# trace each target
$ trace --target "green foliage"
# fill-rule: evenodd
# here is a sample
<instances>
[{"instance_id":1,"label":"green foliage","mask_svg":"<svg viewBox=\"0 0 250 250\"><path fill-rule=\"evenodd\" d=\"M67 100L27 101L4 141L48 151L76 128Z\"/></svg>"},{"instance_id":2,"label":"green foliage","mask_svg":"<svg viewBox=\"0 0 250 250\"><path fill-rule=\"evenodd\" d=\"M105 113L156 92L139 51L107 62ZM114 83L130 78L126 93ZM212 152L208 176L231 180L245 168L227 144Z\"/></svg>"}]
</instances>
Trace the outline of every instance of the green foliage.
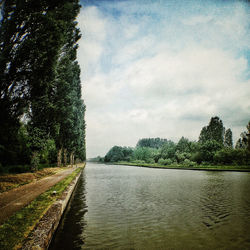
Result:
<instances>
[{"instance_id":1,"label":"green foliage","mask_svg":"<svg viewBox=\"0 0 250 250\"><path fill-rule=\"evenodd\" d=\"M233 146L232 132L231 129L227 129L225 132L224 145L226 147L232 148Z\"/></svg>"},{"instance_id":2,"label":"green foliage","mask_svg":"<svg viewBox=\"0 0 250 250\"><path fill-rule=\"evenodd\" d=\"M249 154L250 152L250 122L249 120L247 127L247 148Z\"/></svg>"},{"instance_id":3,"label":"green foliage","mask_svg":"<svg viewBox=\"0 0 250 250\"><path fill-rule=\"evenodd\" d=\"M160 154L163 159L174 159L175 157L176 148L176 144L170 140L165 143L164 144L160 150Z\"/></svg>"},{"instance_id":4,"label":"green foliage","mask_svg":"<svg viewBox=\"0 0 250 250\"><path fill-rule=\"evenodd\" d=\"M182 162L186 160L184 159L189 159L191 158L191 154L186 152L181 153L180 151L176 151L175 156L177 163L182 163Z\"/></svg>"},{"instance_id":5,"label":"green foliage","mask_svg":"<svg viewBox=\"0 0 250 250\"><path fill-rule=\"evenodd\" d=\"M132 156L133 152L132 148L126 147L113 146L105 156L104 159L105 162L110 162L125 161L129 161L131 156Z\"/></svg>"},{"instance_id":6,"label":"green foliage","mask_svg":"<svg viewBox=\"0 0 250 250\"><path fill-rule=\"evenodd\" d=\"M218 142L219 144L223 144L224 132L223 122L221 121L219 117L215 116L217 117L212 117L210 121L208 126L202 128L201 133L200 131L199 142L202 144L207 142L208 141L213 141L211 140Z\"/></svg>"},{"instance_id":7,"label":"green foliage","mask_svg":"<svg viewBox=\"0 0 250 250\"><path fill-rule=\"evenodd\" d=\"M178 150L180 152L191 152L191 143L187 138L181 137L181 138L177 144L176 146L176 150Z\"/></svg>"},{"instance_id":8,"label":"green foliage","mask_svg":"<svg viewBox=\"0 0 250 250\"><path fill-rule=\"evenodd\" d=\"M139 160L143 161L147 163L153 163L154 161L154 155L157 154L157 150L152 148L146 147L136 147L133 153L132 158L134 160Z\"/></svg>"},{"instance_id":9,"label":"green foliage","mask_svg":"<svg viewBox=\"0 0 250 250\"><path fill-rule=\"evenodd\" d=\"M214 140L208 140L201 145L200 150L201 156L203 161L209 162L213 162L214 154L219 150L222 148L222 144Z\"/></svg>"},{"instance_id":10,"label":"green foliage","mask_svg":"<svg viewBox=\"0 0 250 250\"><path fill-rule=\"evenodd\" d=\"M57 149L56 148L55 141L52 139L48 139L45 143L43 150L40 153L40 162L43 164L48 164L52 162L56 162Z\"/></svg>"},{"instance_id":11,"label":"green foliage","mask_svg":"<svg viewBox=\"0 0 250 250\"><path fill-rule=\"evenodd\" d=\"M40 161L39 153L36 151L35 150L32 154L31 161L31 171L33 171L33 172L38 170L39 165Z\"/></svg>"},{"instance_id":12,"label":"green foliage","mask_svg":"<svg viewBox=\"0 0 250 250\"><path fill-rule=\"evenodd\" d=\"M147 163L143 160L133 160L133 163L138 164L142 164Z\"/></svg>"},{"instance_id":13,"label":"green foliage","mask_svg":"<svg viewBox=\"0 0 250 250\"><path fill-rule=\"evenodd\" d=\"M240 137L237 142L235 147L239 149L244 149L248 148L248 133L244 131L244 133L243 131L240 135Z\"/></svg>"},{"instance_id":14,"label":"green foliage","mask_svg":"<svg viewBox=\"0 0 250 250\"><path fill-rule=\"evenodd\" d=\"M241 133L240 146L235 149L232 148L232 133L231 129L227 129L224 137L224 129L222 121L217 117L212 117L208 126L203 128L200 135L199 142L191 141L184 137L181 137L177 144L168 139L150 138L140 139L135 149L129 148L129 157L126 158L124 152L124 148L115 146L106 154L105 159L106 162L113 161L113 162L122 161L133 164L158 166L156 165L165 166L172 166L197 167L196 164L200 164L206 166L213 164L236 164L241 166L250 164L250 152L248 149L250 122L247 127L248 132ZM158 148L157 148L163 141L164 143ZM141 146L145 144L145 148Z\"/></svg>"},{"instance_id":15,"label":"green foliage","mask_svg":"<svg viewBox=\"0 0 250 250\"><path fill-rule=\"evenodd\" d=\"M246 149L237 149L227 148L223 148L215 153L214 158L214 162L220 164L226 164L243 165L249 165L250 163L250 155Z\"/></svg>"},{"instance_id":16,"label":"green foliage","mask_svg":"<svg viewBox=\"0 0 250 250\"><path fill-rule=\"evenodd\" d=\"M196 165L196 163L188 159L185 159L182 164L187 167L192 167Z\"/></svg>"},{"instance_id":17,"label":"green foliage","mask_svg":"<svg viewBox=\"0 0 250 250\"><path fill-rule=\"evenodd\" d=\"M39 196L28 205L9 218L4 224L0 225L0 249L16 249L18 244L22 244L27 237L30 232L37 222L46 211L51 204L57 199L68 186L72 181L80 172L83 168L79 167L72 173L61 181ZM53 191L56 191L56 195L52 195Z\"/></svg>"},{"instance_id":18,"label":"green foliage","mask_svg":"<svg viewBox=\"0 0 250 250\"><path fill-rule=\"evenodd\" d=\"M80 10L79 0L70 0L52 1L48 0L40 1L33 0L23 1L16 0L10 1L2 0L2 18L0 22L0 118L0 163L4 165L31 163L36 169L39 159L45 163L55 162L55 148L64 148L70 153L81 160L85 160L85 106L81 98L80 68L76 60L77 42L81 36L75 20ZM21 117L25 123L21 122Z\"/></svg>"},{"instance_id":19,"label":"green foliage","mask_svg":"<svg viewBox=\"0 0 250 250\"><path fill-rule=\"evenodd\" d=\"M137 143L136 147L145 147L156 148L156 149L160 148L167 142L169 141L167 139L155 138L142 138L144 139L140 139Z\"/></svg>"},{"instance_id":20,"label":"green foliage","mask_svg":"<svg viewBox=\"0 0 250 250\"><path fill-rule=\"evenodd\" d=\"M161 158L158 160L158 164L163 165L171 165L173 163L171 159L165 159Z\"/></svg>"}]
</instances>

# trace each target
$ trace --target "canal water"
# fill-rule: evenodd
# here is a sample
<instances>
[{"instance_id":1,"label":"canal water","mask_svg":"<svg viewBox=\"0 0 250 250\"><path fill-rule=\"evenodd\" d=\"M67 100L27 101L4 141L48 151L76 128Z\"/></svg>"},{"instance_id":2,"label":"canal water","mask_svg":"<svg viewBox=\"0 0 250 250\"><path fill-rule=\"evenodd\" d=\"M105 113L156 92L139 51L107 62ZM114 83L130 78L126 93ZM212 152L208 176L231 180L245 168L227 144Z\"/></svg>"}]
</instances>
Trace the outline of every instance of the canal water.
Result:
<instances>
[{"instance_id":1,"label":"canal water","mask_svg":"<svg viewBox=\"0 0 250 250\"><path fill-rule=\"evenodd\" d=\"M156 169L127 166L117 166L87 163L74 194L50 247L50 249L173 249L250 249L250 173L180 170Z\"/></svg>"}]
</instances>

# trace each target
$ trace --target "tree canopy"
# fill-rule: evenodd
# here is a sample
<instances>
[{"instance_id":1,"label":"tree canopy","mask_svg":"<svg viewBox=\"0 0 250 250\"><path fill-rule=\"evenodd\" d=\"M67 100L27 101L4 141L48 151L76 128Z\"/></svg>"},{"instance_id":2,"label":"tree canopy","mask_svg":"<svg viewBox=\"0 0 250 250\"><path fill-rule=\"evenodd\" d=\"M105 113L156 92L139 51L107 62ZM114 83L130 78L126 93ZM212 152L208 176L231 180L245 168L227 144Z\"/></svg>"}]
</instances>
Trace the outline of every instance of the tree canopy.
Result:
<instances>
[{"instance_id":1,"label":"tree canopy","mask_svg":"<svg viewBox=\"0 0 250 250\"><path fill-rule=\"evenodd\" d=\"M80 68L76 59L77 43L80 38L80 32L77 26L76 18L80 10L79 0L64 0L60 1L50 0L37 1L33 0L3 0L1 7L2 18L0 24L0 94L1 121L0 128L0 161L2 165L11 164L24 164L44 161L48 163L55 161L56 156L48 157L52 153L60 154L63 149L65 153L65 165L70 157L85 160L85 123L84 119L85 107L81 94ZM20 157L21 153L25 152L28 156Z\"/></svg>"},{"instance_id":2,"label":"tree canopy","mask_svg":"<svg viewBox=\"0 0 250 250\"><path fill-rule=\"evenodd\" d=\"M172 165L179 164L187 166L193 166L196 164L233 164L246 165L250 164L249 136L250 132L250 123L248 123L247 128L248 132L241 133L241 137L238 141L235 148L233 148L232 133L231 129L229 128L225 131L222 120L218 117L212 117L208 125L202 128L200 134L198 142L190 140L182 136L177 143L167 139L157 138L143 138L138 141L135 148L129 148L129 157L125 156L123 152L126 147L112 147L103 159L107 162L126 161L133 162L137 164L147 163L149 164ZM102 161L100 156L97 161Z\"/></svg>"}]
</instances>

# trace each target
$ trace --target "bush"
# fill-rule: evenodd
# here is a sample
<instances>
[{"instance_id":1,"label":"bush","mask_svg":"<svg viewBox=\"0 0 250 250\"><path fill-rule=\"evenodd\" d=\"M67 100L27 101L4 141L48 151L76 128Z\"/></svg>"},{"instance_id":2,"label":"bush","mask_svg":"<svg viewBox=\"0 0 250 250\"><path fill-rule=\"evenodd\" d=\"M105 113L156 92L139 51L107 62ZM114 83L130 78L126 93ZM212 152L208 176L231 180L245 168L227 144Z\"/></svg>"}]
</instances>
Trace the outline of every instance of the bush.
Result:
<instances>
[{"instance_id":1,"label":"bush","mask_svg":"<svg viewBox=\"0 0 250 250\"><path fill-rule=\"evenodd\" d=\"M225 164L244 165L248 165L250 162L250 156L246 149L237 149L227 148L223 148L215 153L214 158L214 163Z\"/></svg>"},{"instance_id":2,"label":"bush","mask_svg":"<svg viewBox=\"0 0 250 250\"><path fill-rule=\"evenodd\" d=\"M170 159L166 159L160 158L158 161L159 164L162 165L171 165L172 164L172 160Z\"/></svg>"},{"instance_id":3,"label":"bush","mask_svg":"<svg viewBox=\"0 0 250 250\"><path fill-rule=\"evenodd\" d=\"M199 152L194 153L191 157L190 160L199 164L201 164L203 159L202 158L202 154Z\"/></svg>"},{"instance_id":4,"label":"bush","mask_svg":"<svg viewBox=\"0 0 250 250\"><path fill-rule=\"evenodd\" d=\"M202 144L201 145L200 150L201 156L203 161L212 162L213 162L215 153L219 150L222 149L222 145L216 141L214 140L209 140Z\"/></svg>"},{"instance_id":5,"label":"bush","mask_svg":"<svg viewBox=\"0 0 250 250\"><path fill-rule=\"evenodd\" d=\"M152 148L142 147L138 147L133 151L133 156L131 157L135 160L142 160L148 163L152 163L156 162L154 160L154 155L158 154L157 153L157 150Z\"/></svg>"},{"instance_id":6,"label":"bush","mask_svg":"<svg viewBox=\"0 0 250 250\"><path fill-rule=\"evenodd\" d=\"M178 151L175 153L176 162L177 160L178 163L182 163L185 159L190 159L191 158L191 154L186 152L182 153Z\"/></svg>"},{"instance_id":7,"label":"bush","mask_svg":"<svg viewBox=\"0 0 250 250\"><path fill-rule=\"evenodd\" d=\"M215 163L224 164L231 164L233 161L233 152L234 150L230 148L224 148L220 150L215 153L214 157L214 161Z\"/></svg>"},{"instance_id":8,"label":"bush","mask_svg":"<svg viewBox=\"0 0 250 250\"><path fill-rule=\"evenodd\" d=\"M185 166L189 167L193 167L196 163L188 159L185 159L182 164Z\"/></svg>"}]
</instances>

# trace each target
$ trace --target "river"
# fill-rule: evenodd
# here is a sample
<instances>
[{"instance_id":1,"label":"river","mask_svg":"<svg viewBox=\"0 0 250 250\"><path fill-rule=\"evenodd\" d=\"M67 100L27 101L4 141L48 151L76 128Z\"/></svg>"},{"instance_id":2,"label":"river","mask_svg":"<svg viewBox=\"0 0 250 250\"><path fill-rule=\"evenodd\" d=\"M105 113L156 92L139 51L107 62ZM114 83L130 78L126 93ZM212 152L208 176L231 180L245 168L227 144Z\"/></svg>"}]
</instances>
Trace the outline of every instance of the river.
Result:
<instances>
[{"instance_id":1,"label":"river","mask_svg":"<svg viewBox=\"0 0 250 250\"><path fill-rule=\"evenodd\" d=\"M141 168L140 167L107 165L87 163L74 194L51 244L50 249L173 249L250 249L250 173L182 170Z\"/></svg>"}]
</instances>

